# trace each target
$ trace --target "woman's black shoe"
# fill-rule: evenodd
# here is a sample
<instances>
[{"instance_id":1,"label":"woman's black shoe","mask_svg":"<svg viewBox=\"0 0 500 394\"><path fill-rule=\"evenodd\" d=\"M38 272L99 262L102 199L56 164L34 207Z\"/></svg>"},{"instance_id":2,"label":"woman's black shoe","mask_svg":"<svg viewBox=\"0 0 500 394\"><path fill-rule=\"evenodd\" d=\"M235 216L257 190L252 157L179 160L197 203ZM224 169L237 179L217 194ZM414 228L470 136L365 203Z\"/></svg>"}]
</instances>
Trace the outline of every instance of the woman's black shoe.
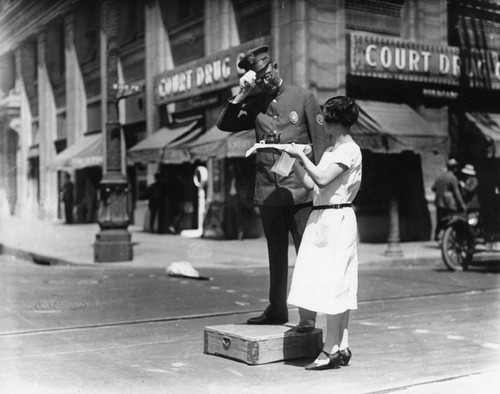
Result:
<instances>
[{"instance_id":1,"label":"woman's black shoe","mask_svg":"<svg viewBox=\"0 0 500 394\"><path fill-rule=\"evenodd\" d=\"M341 357L342 359L342 364L340 365L347 366L351 358L352 354L349 348L345 348L347 349L340 350Z\"/></svg>"},{"instance_id":2,"label":"woman's black shoe","mask_svg":"<svg viewBox=\"0 0 500 394\"><path fill-rule=\"evenodd\" d=\"M329 354L323 350L322 349L322 353L323 353L327 356L329 360L328 363L324 364L319 364L315 362L306 365L305 368L307 370L322 370L339 368L343 361L342 362L342 357L340 352L338 350L337 352L333 354Z\"/></svg>"}]
</instances>

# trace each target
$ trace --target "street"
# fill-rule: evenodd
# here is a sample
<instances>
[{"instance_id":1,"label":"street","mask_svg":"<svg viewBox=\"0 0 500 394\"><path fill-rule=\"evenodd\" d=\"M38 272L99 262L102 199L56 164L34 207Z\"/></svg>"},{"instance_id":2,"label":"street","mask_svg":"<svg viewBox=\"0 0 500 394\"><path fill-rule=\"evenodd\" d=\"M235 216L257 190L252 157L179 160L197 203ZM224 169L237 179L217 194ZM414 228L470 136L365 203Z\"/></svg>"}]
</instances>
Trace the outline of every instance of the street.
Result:
<instances>
[{"instance_id":1,"label":"street","mask_svg":"<svg viewBox=\"0 0 500 394\"><path fill-rule=\"evenodd\" d=\"M201 273L212 278L205 281L167 276L164 269L110 266L50 266L38 265L6 255L0 255L1 306L0 318L0 386L2 392L71 393L117 393L125 390L132 393L302 392L308 390L316 392L331 387L347 393L368 393L401 390L408 392L436 392L443 385L455 384L454 392L469 392L465 383L456 384L462 379L472 383L476 392L491 392L494 382L498 383L500 336L498 262L473 267L469 272L450 273L441 265L386 267L381 265L360 267L359 309L351 314L350 341L353 357L349 367L323 372L304 371L303 365L310 360L296 360L253 366L215 356L203 354L203 327L211 325L241 323L267 306L268 277L266 268L207 268ZM290 309L290 326L298 321L297 310ZM320 314L317 325L324 330L325 318Z\"/></svg>"}]
</instances>

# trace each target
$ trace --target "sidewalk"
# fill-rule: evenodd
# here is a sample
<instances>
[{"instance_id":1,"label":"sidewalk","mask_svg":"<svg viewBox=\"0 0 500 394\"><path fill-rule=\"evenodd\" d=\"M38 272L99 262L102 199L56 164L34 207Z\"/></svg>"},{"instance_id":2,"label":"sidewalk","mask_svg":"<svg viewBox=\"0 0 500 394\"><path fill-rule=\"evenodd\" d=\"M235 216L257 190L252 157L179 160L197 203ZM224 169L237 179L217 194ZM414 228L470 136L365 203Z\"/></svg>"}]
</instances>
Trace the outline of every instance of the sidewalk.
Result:
<instances>
[{"instance_id":1,"label":"sidewalk","mask_svg":"<svg viewBox=\"0 0 500 394\"><path fill-rule=\"evenodd\" d=\"M177 261L188 261L196 268L215 267L219 268L240 266L245 267L267 267L268 262L265 238L238 240L191 239L176 235L162 235L147 233L137 226L132 226L128 228L132 235L134 259L130 262L94 263L94 241L100 227L96 224L78 224L70 225L60 222L44 222L37 220L28 221L4 215L0 219L0 253L11 254L43 264L111 265L125 267L166 267L171 263ZM359 243L359 265L378 264L438 264L441 258L439 250L434 242L412 242L400 244L403 257L389 257L384 254L388 244L375 244ZM289 253L291 265L295 260L294 246L290 246Z\"/></svg>"}]
</instances>

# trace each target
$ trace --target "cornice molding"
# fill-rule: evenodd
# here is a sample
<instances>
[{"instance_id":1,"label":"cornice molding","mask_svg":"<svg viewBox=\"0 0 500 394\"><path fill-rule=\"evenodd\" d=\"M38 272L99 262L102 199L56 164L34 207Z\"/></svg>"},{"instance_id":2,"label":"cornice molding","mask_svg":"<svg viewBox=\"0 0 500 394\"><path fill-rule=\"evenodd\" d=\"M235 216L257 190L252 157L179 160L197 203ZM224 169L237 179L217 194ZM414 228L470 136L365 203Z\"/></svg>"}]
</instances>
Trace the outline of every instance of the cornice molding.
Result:
<instances>
[{"instance_id":1,"label":"cornice molding","mask_svg":"<svg viewBox=\"0 0 500 394\"><path fill-rule=\"evenodd\" d=\"M33 36L38 34L39 30L49 24L52 20L73 10L77 1L73 0L69 1L61 0L54 1L48 0L38 0L37 2L26 0L20 2L11 10L0 16L0 26L3 26L0 30L0 56L10 51L25 40Z\"/></svg>"}]
</instances>

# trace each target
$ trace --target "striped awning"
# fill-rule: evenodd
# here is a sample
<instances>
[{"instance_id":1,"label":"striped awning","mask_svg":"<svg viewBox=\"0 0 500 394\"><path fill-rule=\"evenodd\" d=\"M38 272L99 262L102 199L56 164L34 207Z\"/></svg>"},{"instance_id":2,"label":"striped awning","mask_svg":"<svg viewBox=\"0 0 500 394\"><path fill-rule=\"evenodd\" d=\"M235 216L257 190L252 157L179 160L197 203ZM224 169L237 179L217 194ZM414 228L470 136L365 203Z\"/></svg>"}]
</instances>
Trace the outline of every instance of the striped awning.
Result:
<instances>
[{"instance_id":1,"label":"striped awning","mask_svg":"<svg viewBox=\"0 0 500 394\"><path fill-rule=\"evenodd\" d=\"M86 135L79 139L75 143L68 147L56 156L53 162L49 167L52 171L76 169L95 166L101 166L103 162L102 139L102 133L98 133L96 134Z\"/></svg>"},{"instance_id":2,"label":"striped awning","mask_svg":"<svg viewBox=\"0 0 500 394\"><path fill-rule=\"evenodd\" d=\"M438 151L447 150L449 139L447 131L434 126L407 104L357 100L359 111L359 120L351 129L353 139L364 149L379 153L397 153L408 150L417 152L428 151Z\"/></svg>"}]
</instances>

